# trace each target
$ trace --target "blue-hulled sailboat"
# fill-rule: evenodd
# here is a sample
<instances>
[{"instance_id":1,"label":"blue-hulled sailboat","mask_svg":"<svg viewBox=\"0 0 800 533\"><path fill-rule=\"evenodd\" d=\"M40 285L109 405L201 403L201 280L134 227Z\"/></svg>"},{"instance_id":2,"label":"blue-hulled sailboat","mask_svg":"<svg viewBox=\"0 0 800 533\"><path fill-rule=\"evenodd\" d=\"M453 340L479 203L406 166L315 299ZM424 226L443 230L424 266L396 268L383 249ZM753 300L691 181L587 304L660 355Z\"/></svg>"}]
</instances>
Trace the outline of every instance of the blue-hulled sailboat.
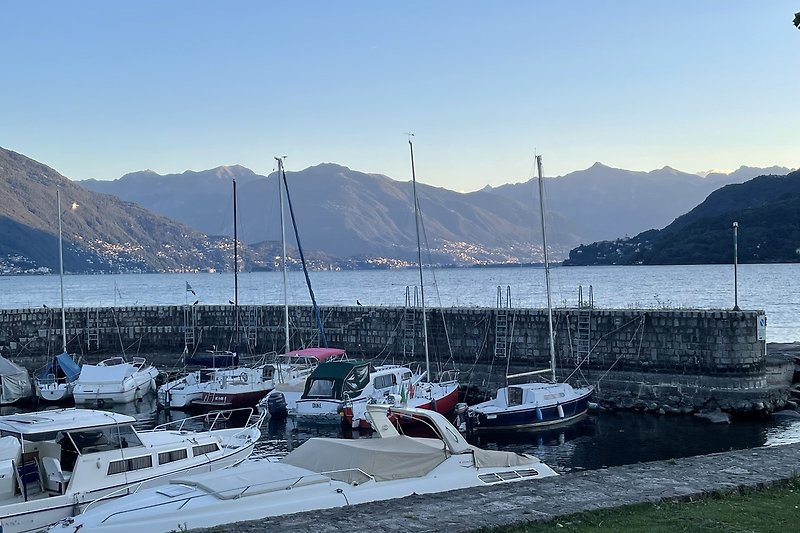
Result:
<instances>
[{"instance_id":1,"label":"blue-hulled sailboat","mask_svg":"<svg viewBox=\"0 0 800 533\"><path fill-rule=\"evenodd\" d=\"M558 425L565 425L584 417L588 410L589 400L594 390L591 386L574 389L569 383L557 383L555 368L555 357L549 265L545 223L541 156L536 156L538 178L547 298L550 359L550 368L508 375L506 380L550 373L550 381L544 382L509 385L498 390L495 398L468 408L467 427L469 431L477 432L524 429L543 429Z\"/></svg>"}]
</instances>

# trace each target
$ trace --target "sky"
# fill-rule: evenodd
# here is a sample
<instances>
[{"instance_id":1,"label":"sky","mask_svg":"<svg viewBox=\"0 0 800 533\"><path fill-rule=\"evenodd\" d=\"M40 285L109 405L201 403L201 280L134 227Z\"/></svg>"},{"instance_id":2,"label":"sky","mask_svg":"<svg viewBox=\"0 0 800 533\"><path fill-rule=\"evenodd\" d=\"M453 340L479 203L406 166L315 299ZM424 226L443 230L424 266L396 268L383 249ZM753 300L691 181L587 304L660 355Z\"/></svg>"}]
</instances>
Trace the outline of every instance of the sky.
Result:
<instances>
[{"instance_id":1,"label":"sky","mask_svg":"<svg viewBox=\"0 0 800 533\"><path fill-rule=\"evenodd\" d=\"M791 24L800 0L523 1L409 0L398 2L352 1L81 1L5 0L0 7L0 145L47 164L71 179L114 179L132 171L151 169L162 174L240 164L263 174L273 171L275 155L285 155L289 172L327 161L405 181L411 178L406 132L413 132L417 178L424 183L461 191L526 180L534 174L534 153L543 154L545 175L554 176L586 168L598 161L616 168L652 170L666 165L689 172L750 166L800 167L800 31Z\"/></svg>"}]
</instances>

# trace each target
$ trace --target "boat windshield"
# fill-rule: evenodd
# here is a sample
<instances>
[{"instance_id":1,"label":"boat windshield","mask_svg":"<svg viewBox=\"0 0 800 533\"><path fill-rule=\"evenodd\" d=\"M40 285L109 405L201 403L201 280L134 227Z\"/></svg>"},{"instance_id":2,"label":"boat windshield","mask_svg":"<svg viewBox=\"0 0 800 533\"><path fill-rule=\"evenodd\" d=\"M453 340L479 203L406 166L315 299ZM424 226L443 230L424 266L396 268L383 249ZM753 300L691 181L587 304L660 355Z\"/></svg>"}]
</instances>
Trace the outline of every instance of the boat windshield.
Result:
<instances>
[{"instance_id":1,"label":"boat windshield","mask_svg":"<svg viewBox=\"0 0 800 533\"><path fill-rule=\"evenodd\" d=\"M314 379L309 387L307 396L321 398L331 398L335 396L335 392L334 392L336 381L331 379Z\"/></svg>"},{"instance_id":2,"label":"boat windshield","mask_svg":"<svg viewBox=\"0 0 800 533\"><path fill-rule=\"evenodd\" d=\"M523 397L523 390L519 387L508 387L508 397L507 402L509 406L522 405Z\"/></svg>"},{"instance_id":3,"label":"boat windshield","mask_svg":"<svg viewBox=\"0 0 800 533\"><path fill-rule=\"evenodd\" d=\"M77 451L82 454L87 454L115 450L122 448L137 447L142 446L142 442L131 425L120 425L82 430L69 432L68 435L74 444Z\"/></svg>"}]
</instances>

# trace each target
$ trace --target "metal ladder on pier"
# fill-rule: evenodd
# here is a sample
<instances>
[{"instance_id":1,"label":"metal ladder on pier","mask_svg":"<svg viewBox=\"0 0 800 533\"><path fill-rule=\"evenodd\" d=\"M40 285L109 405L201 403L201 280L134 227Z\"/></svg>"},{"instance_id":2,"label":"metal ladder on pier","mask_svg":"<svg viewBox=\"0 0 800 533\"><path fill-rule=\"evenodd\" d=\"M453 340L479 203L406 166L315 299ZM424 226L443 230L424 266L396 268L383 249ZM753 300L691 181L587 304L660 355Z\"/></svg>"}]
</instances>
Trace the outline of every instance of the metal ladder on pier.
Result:
<instances>
[{"instance_id":1,"label":"metal ladder on pier","mask_svg":"<svg viewBox=\"0 0 800 533\"><path fill-rule=\"evenodd\" d=\"M257 346L257 334L260 317L256 306L248 306L247 311L247 326L246 335L248 348L252 349Z\"/></svg>"},{"instance_id":2,"label":"metal ladder on pier","mask_svg":"<svg viewBox=\"0 0 800 533\"><path fill-rule=\"evenodd\" d=\"M419 304L419 296L418 287L414 286L412 292L412 287L406 285L405 292L405 303L403 319L403 356L406 361L413 358L415 351L416 329L416 309Z\"/></svg>"},{"instance_id":3,"label":"metal ladder on pier","mask_svg":"<svg viewBox=\"0 0 800 533\"><path fill-rule=\"evenodd\" d=\"M582 285L578 287L578 306L577 329L575 340L576 344L575 348L576 366L584 361L588 363L588 359L591 348L591 315L593 307L593 288L589 284L588 291L588 298L584 298Z\"/></svg>"},{"instance_id":4,"label":"metal ladder on pier","mask_svg":"<svg viewBox=\"0 0 800 533\"><path fill-rule=\"evenodd\" d=\"M185 350L188 353L193 353L196 345L196 320L195 305L186 305L184 308L183 326Z\"/></svg>"},{"instance_id":5,"label":"metal ladder on pier","mask_svg":"<svg viewBox=\"0 0 800 533\"><path fill-rule=\"evenodd\" d=\"M88 349L92 349L92 344L94 344L95 349L99 348L99 308L87 309L86 314L86 341Z\"/></svg>"},{"instance_id":6,"label":"metal ladder on pier","mask_svg":"<svg viewBox=\"0 0 800 533\"><path fill-rule=\"evenodd\" d=\"M509 309L511 306L511 297L510 286L506 287L505 299L504 297L502 287L498 285L497 290L495 322L495 344L494 357L504 359L508 357L508 331Z\"/></svg>"}]
</instances>

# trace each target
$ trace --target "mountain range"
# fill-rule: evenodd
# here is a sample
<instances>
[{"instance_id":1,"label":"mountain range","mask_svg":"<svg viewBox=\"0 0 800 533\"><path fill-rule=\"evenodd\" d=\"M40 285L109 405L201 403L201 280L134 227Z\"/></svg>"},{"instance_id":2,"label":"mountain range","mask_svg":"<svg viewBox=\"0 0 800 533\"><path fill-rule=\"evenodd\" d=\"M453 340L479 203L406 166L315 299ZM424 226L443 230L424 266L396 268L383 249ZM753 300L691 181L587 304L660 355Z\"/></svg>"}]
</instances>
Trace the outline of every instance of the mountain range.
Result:
<instances>
[{"instance_id":1,"label":"mountain range","mask_svg":"<svg viewBox=\"0 0 800 533\"><path fill-rule=\"evenodd\" d=\"M131 272L223 269L232 259L230 240L210 238L189 227L114 196L92 192L71 181L54 170L20 154L0 148L0 232L0 273L58 271L58 210L55 191L60 190L63 225L64 269L72 272Z\"/></svg>"},{"instance_id":2,"label":"mountain range","mask_svg":"<svg viewBox=\"0 0 800 533\"><path fill-rule=\"evenodd\" d=\"M733 223L737 224L736 233L737 259L744 263L783 262L800 262L800 170L785 175L766 175L757 177L744 183L727 185L711 193L706 200L662 229L643 232L631 238L602 241L580 246L570 252L565 265L657 264L732 263L734 259L733 238Z\"/></svg>"},{"instance_id":3,"label":"mountain range","mask_svg":"<svg viewBox=\"0 0 800 533\"><path fill-rule=\"evenodd\" d=\"M274 269L280 250L280 207L276 173L264 177L242 166L225 166L205 171L163 175L150 171L133 172L115 180L70 181L55 170L14 152L0 148L0 193L6 199L0 206L0 273L57 269L55 189L62 190L63 208L74 203L79 207L64 213L65 269L76 272L207 270L232 269L232 180L236 180L238 191L238 233L241 244L241 269ZM411 182L400 182L380 174L359 172L340 165L325 163L286 175L300 239L313 268L352 268L406 266L417 259ZM650 172L636 172L612 168L598 163L587 169L546 180L548 243L556 261L582 243L618 237L661 226L700 203L714 189L770 172L785 173L787 168L759 169L744 167L731 174L712 173L705 177L665 168ZM463 265L537 262L541 257L538 199L534 180L464 193L417 183L428 263ZM288 208L285 216L291 263L298 260Z\"/></svg>"}]
</instances>

